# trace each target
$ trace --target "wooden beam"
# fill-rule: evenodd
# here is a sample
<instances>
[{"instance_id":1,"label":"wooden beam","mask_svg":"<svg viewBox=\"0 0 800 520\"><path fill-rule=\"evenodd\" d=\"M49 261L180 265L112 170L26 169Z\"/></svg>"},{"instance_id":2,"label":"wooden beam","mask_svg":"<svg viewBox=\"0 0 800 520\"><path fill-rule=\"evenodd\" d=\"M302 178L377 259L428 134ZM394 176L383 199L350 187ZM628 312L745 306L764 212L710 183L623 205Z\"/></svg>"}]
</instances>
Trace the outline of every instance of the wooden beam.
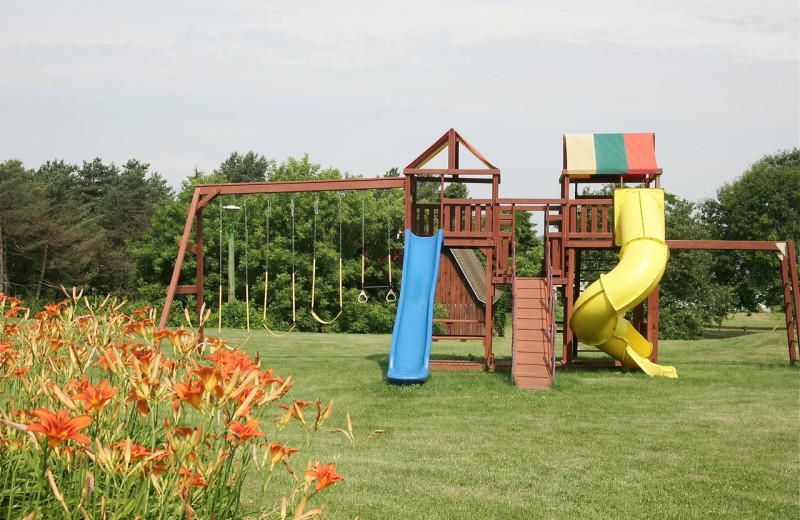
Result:
<instances>
[{"instance_id":1,"label":"wooden beam","mask_svg":"<svg viewBox=\"0 0 800 520\"><path fill-rule=\"evenodd\" d=\"M406 175L463 175L470 176L485 175L500 176L500 170L495 168L479 169L453 169L447 168L441 169L409 168L405 168L402 172Z\"/></svg>"},{"instance_id":2,"label":"wooden beam","mask_svg":"<svg viewBox=\"0 0 800 520\"><path fill-rule=\"evenodd\" d=\"M406 181L400 177L379 177L364 179L341 179L297 181L281 181L246 183L208 184L196 185L195 189L201 195L236 195L282 193L365 190L376 189L403 189Z\"/></svg>"},{"instance_id":3,"label":"wooden beam","mask_svg":"<svg viewBox=\"0 0 800 520\"><path fill-rule=\"evenodd\" d=\"M670 249L679 250L734 250L765 251L779 251L778 242L774 241L725 240L666 240L666 244Z\"/></svg>"},{"instance_id":4,"label":"wooden beam","mask_svg":"<svg viewBox=\"0 0 800 520\"><path fill-rule=\"evenodd\" d=\"M198 209L202 209L203 208L207 205L219 194L219 190L216 190L206 195L198 202Z\"/></svg>"}]
</instances>

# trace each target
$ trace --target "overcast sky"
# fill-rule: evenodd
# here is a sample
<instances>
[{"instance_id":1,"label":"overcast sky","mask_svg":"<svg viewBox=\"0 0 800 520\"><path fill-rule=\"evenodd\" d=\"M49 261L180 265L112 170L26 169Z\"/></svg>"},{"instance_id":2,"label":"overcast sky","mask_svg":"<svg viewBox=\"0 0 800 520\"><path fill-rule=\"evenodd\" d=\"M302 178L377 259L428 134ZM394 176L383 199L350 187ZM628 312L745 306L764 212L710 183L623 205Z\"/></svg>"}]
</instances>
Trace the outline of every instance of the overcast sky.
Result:
<instances>
[{"instance_id":1,"label":"overcast sky","mask_svg":"<svg viewBox=\"0 0 800 520\"><path fill-rule=\"evenodd\" d=\"M403 167L452 126L502 171L501 196L557 197L562 133L655 132L664 188L692 201L713 196L721 183L733 180L762 155L797 146L800 139L800 17L797 0L527 1L246 1L0 1L0 160L17 158L32 168L53 157L77 163L97 157L120 164L132 157L146 162L175 185L196 167L210 172L234 151L254 151L279 160L308 153L312 162L371 177L394 166Z\"/></svg>"}]
</instances>

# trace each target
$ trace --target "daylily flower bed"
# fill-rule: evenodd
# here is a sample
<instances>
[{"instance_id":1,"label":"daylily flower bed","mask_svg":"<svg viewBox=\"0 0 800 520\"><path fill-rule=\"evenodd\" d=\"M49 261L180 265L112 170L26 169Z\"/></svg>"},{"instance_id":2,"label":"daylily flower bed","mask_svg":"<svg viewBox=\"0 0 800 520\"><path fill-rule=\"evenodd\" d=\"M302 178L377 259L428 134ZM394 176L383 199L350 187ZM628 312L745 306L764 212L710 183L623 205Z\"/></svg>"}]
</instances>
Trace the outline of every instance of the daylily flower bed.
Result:
<instances>
[{"instance_id":1,"label":"daylily flower bed","mask_svg":"<svg viewBox=\"0 0 800 520\"><path fill-rule=\"evenodd\" d=\"M294 384L291 376L281 377L244 352L219 339L199 337L191 327L177 330L155 330L153 310L144 308L127 315L120 311L124 306L109 298L95 306L73 290L71 297L32 316L20 300L0 294L0 518L47 519L160 519L313 518L322 514L319 507L309 508L308 501L317 493L342 479L332 464L302 462L306 471L295 471L289 460L298 460L298 448L281 441L282 433L292 421L306 432L302 448L307 450L310 437L331 414L332 402L287 401L284 397ZM244 511L240 499L244 479L256 479L265 489L276 472L288 472L294 482L280 503L265 511Z\"/></svg>"}]
</instances>

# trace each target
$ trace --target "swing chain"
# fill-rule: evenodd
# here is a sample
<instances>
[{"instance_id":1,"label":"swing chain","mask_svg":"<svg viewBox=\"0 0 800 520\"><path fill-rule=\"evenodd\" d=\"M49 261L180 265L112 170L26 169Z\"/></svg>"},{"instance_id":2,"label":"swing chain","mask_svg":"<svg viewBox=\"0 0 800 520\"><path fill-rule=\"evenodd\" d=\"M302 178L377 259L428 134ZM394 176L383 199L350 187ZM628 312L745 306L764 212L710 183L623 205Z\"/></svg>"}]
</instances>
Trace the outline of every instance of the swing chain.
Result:
<instances>
[{"instance_id":1,"label":"swing chain","mask_svg":"<svg viewBox=\"0 0 800 520\"><path fill-rule=\"evenodd\" d=\"M397 298L396 294L393 290L391 257L392 253L391 242L391 191L387 189L387 246L388 254L387 258L388 268L388 273L389 289L385 298L387 302L394 302Z\"/></svg>"},{"instance_id":2,"label":"swing chain","mask_svg":"<svg viewBox=\"0 0 800 520\"><path fill-rule=\"evenodd\" d=\"M359 303L366 303L369 298L365 291L365 192L362 190L362 201L361 224L362 245L361 250L361 290L358 296Z\"/></svg>"},{"instance_id":3,"label":"swing chain","mask_svg":"<svg viewBox=\"0 0 800 520\"><path fill-rule=\"evenodd\" d=\"M340 259L342 256L342 228L343 206L343 200L345 193L344 191L337 192L339 197L338 202L339 231L339 253Z\"/></svg>"},{"instance_id":4,"label":"swing chain","mask_svg":"<svg viewBox=\"0 0 800 520\"><path fill-rule=\"evenodd\" d=\"M295 197L293 192L291 198L291 202L290 206L292 223L292 271L294 274L295 268Z\"/></svg>"},{"instance_id":5,"label":"swing chain","mask_svg":"<svg viewBox=\"0 0 800 520\"><path fill-rule=\"evenodd\" d=\"M313 229L312 253L314 260L316 257L316 248L317 226L317 218L319 211L319 197L318 193L314 193L314 203L313 210L314 208Z\"/></svg>"},{"instance_id":6,"label":"swing chain","mask_svg":"<svg viewBox=\"0 0 800 520\"><path fill-rule=\"evenodd\" d=\"M219 198L219 262L219 283L222 287L222 277L223 270L222 264L222 260L223 224L223 211L222 197Z\"/></svg>"},{"instance_id":7,"label":"swing chain","mask_svg":"<svg viewBox=\"0 0 800 520\"><path fill-rule=\"evenodd\" d=\"M245 194L244 201L244 214L245 236L245 283L246 287L249 287L249 275L248 271L249 257L249 240L248 219L248 215L247 202L248 198Z\"/></svg>"},{"instance_id":8,"label":"swing chain","mask_svg":"<svg viewBox=\"0 0 800 520\"><path fill-rule=\"evenodd\" d=\"M265 272L269 272L269 251L270 229L271 205L271 195L267 195L267 211L265 231L266 250L265 255Z\"/></svg>"}]
</instances>

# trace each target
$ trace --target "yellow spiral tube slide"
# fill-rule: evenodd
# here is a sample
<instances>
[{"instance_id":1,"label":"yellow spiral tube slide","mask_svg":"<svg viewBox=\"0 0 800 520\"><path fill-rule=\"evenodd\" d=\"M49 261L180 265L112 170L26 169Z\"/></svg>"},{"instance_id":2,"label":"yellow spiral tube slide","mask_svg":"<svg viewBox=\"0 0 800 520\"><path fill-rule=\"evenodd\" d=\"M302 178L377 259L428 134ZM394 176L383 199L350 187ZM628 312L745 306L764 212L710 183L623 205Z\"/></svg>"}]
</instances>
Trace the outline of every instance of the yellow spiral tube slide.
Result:
<instances>
[{"instance_id":1,"label":"yellow spiral tube slide","mask_svg":"<svg viewBox=\"0 0 800 520\"><path fill-rule=\"evenodd\" d=\"M664 273L670 253L665 242L664 193L661 189L641 188L636 189L617 189L614 193L614 210L615 244L621 247L619 264L610 272L603 274L581 294L575 303L569 325L579 340L588 345L595 346L623 363L629 369L639 368L649 375L677 378L675 367L658 365L648 360L653 347L622 315L646 299L658 284Z\"/></svg>"}]
</instances>

